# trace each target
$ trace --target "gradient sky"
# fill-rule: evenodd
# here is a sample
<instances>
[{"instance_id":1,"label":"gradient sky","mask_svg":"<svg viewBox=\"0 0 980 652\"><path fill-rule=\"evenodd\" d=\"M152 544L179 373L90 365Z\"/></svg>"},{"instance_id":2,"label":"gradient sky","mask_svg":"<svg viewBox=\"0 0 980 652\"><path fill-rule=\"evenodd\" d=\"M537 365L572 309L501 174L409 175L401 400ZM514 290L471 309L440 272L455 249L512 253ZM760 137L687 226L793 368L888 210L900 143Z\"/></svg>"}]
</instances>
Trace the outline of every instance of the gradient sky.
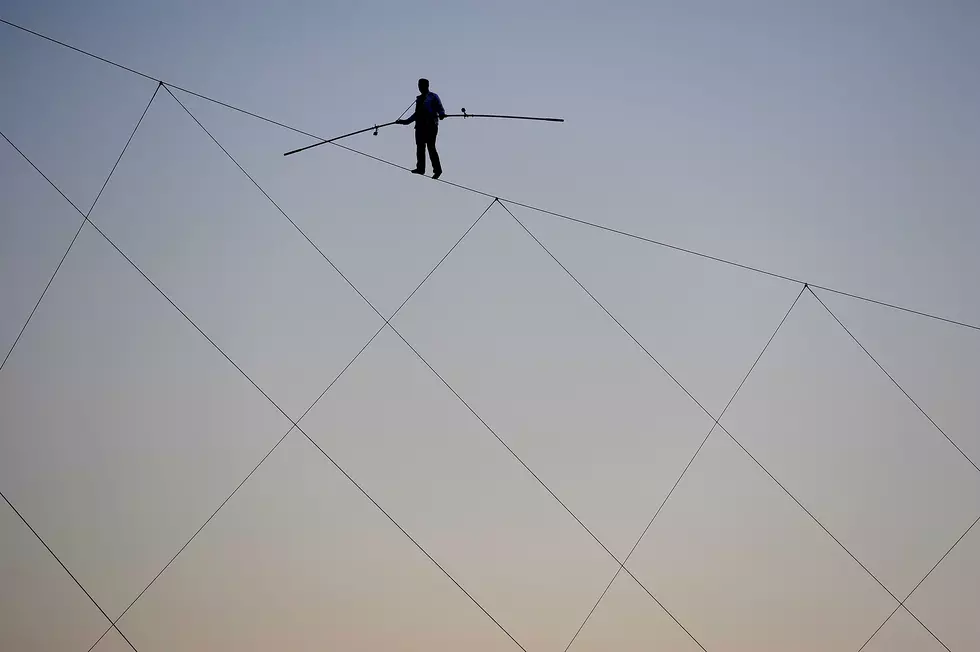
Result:
<instances>
[{"instance_id":1,"label":"gradient sky","mask_svg":"<svg viewBox=\"0 0 980 652\"><path fill-rule=\"evenodd\" d=\"M795 284L509 205L517 217L664 367L651 360L490 196L513 199L796 278L979 324L980 5L967 1L572 3L482 2L6 2L0 16L172 82L327 137L394 119L413 99L417 77L428 77L449 111L563 116L565 124L448 120L438 140L447 180L483 189L489 198L423 179L330 145L284 159L310 139L176 91L179 98L379 311L388 317L489 205L486 215L391 322L462 400L391 330L384 329L299 424L529 652L562 652L617 569L616 562L494 437L502 439L615 556L625 557L709 431L707 442L627 564L632 573L708 652L856 652L980 513L980 432L980 332L817 290L821 299L922 409L917 409L809 292ZM0 488L109 616L116 618L286 432L291 423L90 226L86 225L0 375ZM139 652L519 649L300 433L293 431L118 624ZM160 91L90 218L291 418L298 420L384 322L164 91ZM89 210L156 84L0 24L0 129L82 209ZM0 650L85 652L109 625L6 504L0 506ZM80 217L11 147L0 144L0 352L5 356L80 224ZM948 649L980 650L980 526L970 531L908 600L895 614L864 649L870 652L921 652ZM576 651L700 649L634 579L622 574L570 648ZM415 153L410 128L393 127L345 143L408 167ZM734 440L712 425L792 304L790 315L721 421ZM761 463L854 557L850 555L759 467ZM112 631L95 652L131 649Z\"/></svg>"}]
</instances>

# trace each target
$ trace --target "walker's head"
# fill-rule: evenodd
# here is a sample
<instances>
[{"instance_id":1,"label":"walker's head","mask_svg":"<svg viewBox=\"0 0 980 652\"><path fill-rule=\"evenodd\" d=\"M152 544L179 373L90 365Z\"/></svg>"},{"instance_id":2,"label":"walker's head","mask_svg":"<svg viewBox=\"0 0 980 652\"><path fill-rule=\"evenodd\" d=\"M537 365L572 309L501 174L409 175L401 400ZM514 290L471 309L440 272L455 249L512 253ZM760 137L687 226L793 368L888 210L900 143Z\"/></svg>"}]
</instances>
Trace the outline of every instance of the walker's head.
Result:
<instances>
[{"instance_id":1,"label":"walker's head","mask_svg":"<svg viewBox=\"0 0 980 652\"><path fill-rule=\"evenodd\" d=\"M418 88L421 93L427 93L429 89L429 82L426 78L422 78L418 80Z\"/></svg>"}]
</instances>

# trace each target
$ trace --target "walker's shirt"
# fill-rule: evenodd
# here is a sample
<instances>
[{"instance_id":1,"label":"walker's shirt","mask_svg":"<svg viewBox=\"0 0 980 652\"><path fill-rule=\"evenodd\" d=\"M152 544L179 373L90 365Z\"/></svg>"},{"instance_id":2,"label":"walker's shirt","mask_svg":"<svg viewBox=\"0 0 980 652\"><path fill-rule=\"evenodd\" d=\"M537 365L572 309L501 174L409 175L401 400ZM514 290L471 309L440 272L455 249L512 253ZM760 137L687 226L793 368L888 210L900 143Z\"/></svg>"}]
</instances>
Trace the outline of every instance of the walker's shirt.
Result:
<instances>
[{"instance_id":1,"label":"walker's shirt","mask_svg":"<svg viewBox=\"0 0 980 652\"><path fill-rule=\"evenodd\" d=\"M416 122L416 130L421 125L423 128L437 126L438 122L438 116L445 116L445 111L438 95L433 92L429 92L425 95L418 95L416 101L416 109L415 113L407 122Z\"/></svg>"}]
</instances>

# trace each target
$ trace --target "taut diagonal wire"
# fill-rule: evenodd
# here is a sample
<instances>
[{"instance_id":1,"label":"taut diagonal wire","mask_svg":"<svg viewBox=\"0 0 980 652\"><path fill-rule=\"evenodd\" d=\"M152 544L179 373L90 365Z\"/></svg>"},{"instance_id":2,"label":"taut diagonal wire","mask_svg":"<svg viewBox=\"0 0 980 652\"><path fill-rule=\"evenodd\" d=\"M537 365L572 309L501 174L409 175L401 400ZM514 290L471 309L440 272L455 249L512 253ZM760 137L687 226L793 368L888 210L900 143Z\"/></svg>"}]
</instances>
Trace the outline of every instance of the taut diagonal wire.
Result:
<instances>
[{"instance_id":1,"label":"taut diagonal wire","mask_svg":"<svg viewBox=\"0 0 980 652\"><path fill-rule=\"evenodd\" d=\"M86 219L82 219L64 254L59 261L27 318L0 365L0 371L2 371L34 316L55 278L58 274L63 264L73 247L86 223ZM89 216L94 209L136 133L162 85L158 83L150 99L105 180L96 197L90 206L87 212L83 213L85 217ZM67 196L62 193L63 198L77 211L81 213L80 209ZM7 137L2 137L13 147L17 149Z\"/></svg>"},{"instance_id":2,"label":"taut diagonal wire","mask_svg":"<svg viewBox=\"0 0 980 652\"><path fill-rule=\"evenodd\" d=\"M634 543L623 561L624 566L628 563L633 554L640 544L702 450L717 426L714 422L711 427L683 469L644 529ZM756 367L795 307L805 289L805 285L797 295L760 352L744 376L717 419L721 420ZM604 598L622 571L622 567L617 569L612 577L566 646L565 652L569 650L585 627Z\"/></svg>"},{"instance_id":3,"label":"taut diagonal wire","mask_svg":"<svg viewBox=\"0 0 980 652\"><path fill-rule=\"evenodd\" d=\"M446 253L423 278L384 323L359 350L301 415L295 422L300 423L340 379L374 341L387 325L402 309L484 217L497 200L493 200L474 222L463 233ZM296 427L292 426L278 439L271 449L262 456L254 467L226 498L218 506L204 522L118 616L113 622L114 626L122 619L214 518L217 514L237 493L258 469L272 454L285 439ZM86 651L91 652L112 629L110 626Z\"/></svg>"},{"instance_id":4,"label":"taut diagonal wire","mask_svg":"<svg viewBox=\"0 0 980 652\"><path fill-rule=\"evenodd\" d=\"M972 523L947 550L943 555L919 581L900 603L875 630L872 634L861 646L857 652L861 652L891 619L899 610L905 607L905 603L910 599L912 595L932 574L946 558L949 555L980 521L979 515Z\"/></svg>"},{"instance_id":5,"label":"taut diagonal wire","mask_svg":"<svg viewBox=\"0 0 980 652\"><path fill-rule=\"evenodd\" d=\"M182 309L96 224L72 204L74 208L85 217L86 223L96 230L103 239L136 270L159 295L166 301L227 361L279 412L291 423L294 428L304 435L335 468L404 535L451 581L511 640L525 652L526 648L491 614L404 528L342 467L299 426L251 377ZM21 156L54 188L64 197L64 194L21 150L11 143ZM111 618L103 611L107 621L112 622ZM0 131L0 135L9 141Z\"/></svg>"},{"instance_id":6,"label":"taut diagonal wire","mask_svg":"<svg viewBox=\"0 0 980 652\"><path fill-rule=\"evenodd\" d=\"M173 93L168 86L164 86L168 93L188 115L238 168L260 192L294 228L319 254L330 266L377 315L384 321L384 316L333 262L311 238L303 230L255 180L184 104Z\"/></svg>"},{"instance_id":7,"label":"taut diagonal wire","mask_svg":"<svg viewBox=\"0 0 980 652\"><path fill-rule=\"evenodd\" d=\"M858 339L816 293L811 288L810 292L827 312L878 368L902 393L911 403L976 471L980 474L980 467L967 454L909 394Z\"/></svg>"},{"instance_id":8,"label":"taut diagonal wire","mask_svg":"<svg viewBox=\"0 0 980 652\"><path fill-rule=\"evenodd\" d=\"M812 287L901 311L979 331L980 325L964 322L845 291L808 282L775 272L649 238L514 200L501 197L500 201L555 217L644 242L776 278L801 284L806 283ZM201 99L290 131L319 140L327 140L313 133L287 124L150 75L1 18L0 23L128 72L146 79L152 80ZM331 144L346 150L405 171L410 169L400 165L335 142ZM441 183L490 198L500 197L494 194L440 178Z\"/></svg>"},{"instance_id":9,"label":"taut diagonal wire","mask_svg":"<svg viewBox=\"0 0 980 652\"><path fill-rule=\"evenodd\" d=\"M948 646L924 623L902 603L900 599L861 561L780 481L736 438L678 381L649 351L571 272L512 212L508 210L511 215L525 231L605 313L608 317L616 323L623 332L689 396L706 415L714 421L716 426L722 429L741 450L840 547L860 567L897 603L903 608L938 642L949 651ZM809 289L805 284L803 289ZM628 574L629 569L624 568Z\"/></svg>"},{"instance_id":10,"label":"taut diagonal wire","mask_svg":"<svg viewBox=\"0 0 980 652\"><path fill-rule=\"evenodd\" d=\"M110 630L115 628L117 632L125 641L134 652L139 651L120 629L116 627L112 620L104 610L53 550L34 528L6 496L0 491L0 496L4 501L22 522L31 532L48 552L81 590L91 603L95 606L105 619L111 623Z\"/></svg>"},{"instance_id":11,"label":"taut diagonal wire","mask_svg":"<svg viewBox=\"0 0 980 652\"><path fill-rule=\"evenodd\" d=\"M387 321L386 325L444 385L456 398L506 450L512 457L572 518L603 550L612 559L635 580L640 587L681 627L696 644L704 650L699 641L676 618L644 584L629 571L618 558L523 459L462 396L391 323ZM313 246L321 256L354 290L376 314L382 315L365 295L359 291L320 248L302 230L282 209L228 151L187 108L177 97L170 93L188 114L242 172L297 230L309 244ZM319 448L318 444L310 437L310 442ZM495 202L503 206L498 199L494 198Z\"/></svg>"},{"instance_id":12,"label":"taut diagonal wire","mask_svg":"<svg viewBox=\"0 0 980 652\"><path fill-rule=\"evenodd\" d=\"M790 498L864 571L896 602L902 607L938 642L949 652L951 652L950 648L924 623L912 612L902 604L901 600L862 562L780 481L736 438L720 423L719 425L739 448Z\"/></svg>"},{"instance_id":13,"label":"taut diagonal wire","mask_svg":"<svg viewBox=\"0 0 980 652\"><path fill-rule=\"evenodd\" d=\"M17 345L66 259L102 195L142 123L160 88L158 84L101 187L87 212L82 211L16 146L4 133L0 132L0 136L46 180L83 218L69 245L48 281L30 314L0 366L1 371ZM110 623L109 632L114 628L134 652L138 650L120 629L116 627L114 622L41 536L6 496L0 493L3 499L93 604Z\"/></svg>"},{"instance_id":14,"label":"taut diagonal wire","mask_svg":"<svg viewBox=\"0 0 980 652\"><path fill-rule=\"evenodd\" d=\"M873 363L946 440L976 471L980 472L980 468L965 452L938 424L904 388L868 349L812 289L809 290L814 297L826 311ZM917 617L909 611L905 604L914 592L932 573L938 566L966 536L973 529L980 517L979 516L970 526L953 544L942 557L919 582L862 646L859 652L864 648L885 625L898 610L903 608L918 621Z\"/></svg>"}]
</instances>

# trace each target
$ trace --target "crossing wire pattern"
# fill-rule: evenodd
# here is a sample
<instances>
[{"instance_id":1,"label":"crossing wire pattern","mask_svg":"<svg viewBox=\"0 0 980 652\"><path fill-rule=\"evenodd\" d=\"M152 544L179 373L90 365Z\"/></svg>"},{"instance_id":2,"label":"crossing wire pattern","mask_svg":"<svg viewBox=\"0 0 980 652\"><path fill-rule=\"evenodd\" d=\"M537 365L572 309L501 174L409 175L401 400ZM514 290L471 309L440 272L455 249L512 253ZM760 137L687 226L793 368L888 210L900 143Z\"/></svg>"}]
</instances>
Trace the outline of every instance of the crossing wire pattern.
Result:
<instances>
[{"instance_id":1,"label":"crossing wire pattern","mask_svg":"<svg viewBox=\"0 0 980 652\"><path fill-rule=\"evenodd\" d=\"M911 591L901 598L862 561L789 486L721 422L803 296L811 296L912 406L925 417L945 443L979 474L980 468L955 438L945 431L829 307L820 294L839 295L972 331L980 330L980 326L831 287L826 287L760 268L623 231L440 179L441 184L485 197L491 201L391 314L386 316L260 184L178 96L183 93L291 131L326 141L316 135L148 75L1 19L2 23L152 81L158 84L88 211L82 211L29 156L0 126L2 139L78 213L82 221L4 358L0 373L13 354L83 229L92 229L106 241L200 336L291 424L164 566L116 617L108 614L31 524L31 518L0 492L6 504L78 586L107 621L105 632L87 648L91 652L111 631L116 631L133 651L137 649L118 624L289 436L302 437L384 516L433 565L520 650L528 650L501 618L497 617L409 532L333 455L303 429L301 422L384 331L389 330L481 426L486 433L513 461L615 564L616 570L575 632L570 632L566 652L572 647L617 579L625 573L697 648L708 651L698 632L681 620L666 598L636 575L627 564L714 433L728 437L771 483L870 578L894 604L892 612L875 628L869 624L869 636L858 652L863 651L896 613L904 610L931 638L948 651L952 648L906 604L909 599L977 525L980 516L955 538ZM425 357L391 322L454 253L489 212L494 209L505 211L527 237L609 321L656 369L673 383L712 424L661 501L625 557L620 558L523 457L458 388ZM291 226L300 237L361 300L376 316L381 324L311 404L295 419L182 308L148 273L92 220L92 214L120 163L162 88L201 132L262 195ZM521 208L591 228L774 279L799 287L796 295L720 413L715 414L653 353L654 343L641 341L628 327L512 209ZM329 144L407 172L408 168L335 142Z\"/></svg>"}]
</instances>

